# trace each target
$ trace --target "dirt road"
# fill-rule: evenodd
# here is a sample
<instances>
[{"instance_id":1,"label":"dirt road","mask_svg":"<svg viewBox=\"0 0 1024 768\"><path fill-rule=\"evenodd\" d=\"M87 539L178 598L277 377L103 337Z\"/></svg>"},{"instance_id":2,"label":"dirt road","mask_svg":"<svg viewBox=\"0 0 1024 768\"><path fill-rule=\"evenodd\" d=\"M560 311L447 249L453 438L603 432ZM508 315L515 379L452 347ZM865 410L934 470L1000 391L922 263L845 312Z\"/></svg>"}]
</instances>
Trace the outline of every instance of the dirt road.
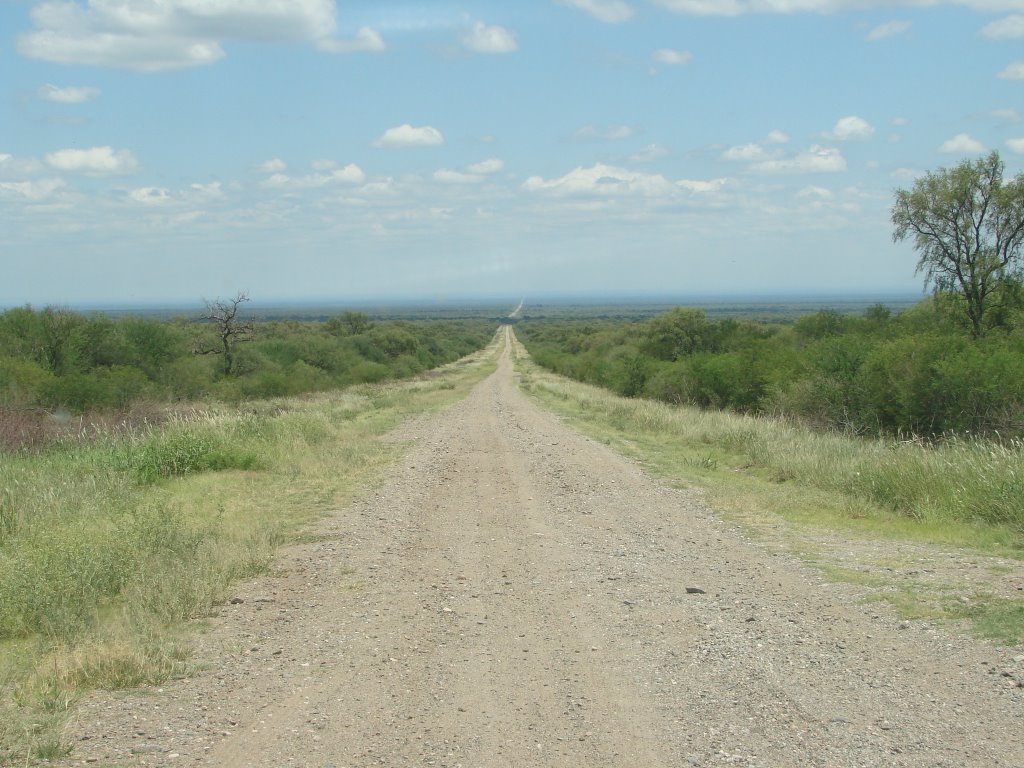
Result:
<instances>
[{"instance_id":1,"label":"dirt road","mask_svg":"<svg viewBox=\"0 0 1024 768\"><path fill-rule=\"evenodd\" d=\"M581 438L519 395L507 349L498 371L447 412L406 426L397 438L412 441L410 451L385 482L358 504L323 521L318 540L287 550L274 574L243 588L200 642L206 672L149 694L107 696L85 706L76 729L76 761L215 766L462 766L466 768L546 766L1024 766L1024 692L1001 672L1024 669L1010 654L928 625L903 624L880 608L861 605L849 587L824 583L814 571L748 541L708 512L694 495L664 487L597 443Z\"/></svg>"}]
</instances>

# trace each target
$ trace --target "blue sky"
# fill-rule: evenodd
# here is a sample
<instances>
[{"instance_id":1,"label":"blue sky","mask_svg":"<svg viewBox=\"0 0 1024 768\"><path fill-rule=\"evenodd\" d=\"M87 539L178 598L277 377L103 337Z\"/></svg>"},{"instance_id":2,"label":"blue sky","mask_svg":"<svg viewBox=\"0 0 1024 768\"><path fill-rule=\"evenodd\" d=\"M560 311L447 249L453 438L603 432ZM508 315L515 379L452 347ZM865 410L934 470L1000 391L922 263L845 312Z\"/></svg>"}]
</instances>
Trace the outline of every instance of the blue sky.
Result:
<instances>
[{"instance_id":1,"label":"blue sky","mask_svg":"<svg viewBox=\"0 0 1024 768\"><path fill-rule=\"evenodd\" d=\"M683 295L884 293L921 291L910 244L892 244L889 212L894 188L909 186L918 174L996 149L1013 175L1024 167L1024 0L541 0L405 3L329 0L3 0L0 11L0 304L166 304L247 291L258 300L543 296L557 293Z\"/></svg>"}]
</instances>

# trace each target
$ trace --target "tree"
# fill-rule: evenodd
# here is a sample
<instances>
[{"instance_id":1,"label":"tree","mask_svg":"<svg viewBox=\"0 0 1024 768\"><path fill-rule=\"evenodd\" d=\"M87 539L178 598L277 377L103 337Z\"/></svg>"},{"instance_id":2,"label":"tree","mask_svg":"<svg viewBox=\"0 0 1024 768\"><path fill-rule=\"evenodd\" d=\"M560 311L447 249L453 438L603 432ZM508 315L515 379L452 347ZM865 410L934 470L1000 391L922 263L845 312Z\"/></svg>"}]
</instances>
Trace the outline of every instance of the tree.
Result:
<instances>
[{"instance_id":1,"label":"tree","mask_svg":"<svg viewBox=\"0 0 1024 768\"><path fill-rule=\"evenodd\" d=\"M897 242L913 236L915 250L920 254L916 273L924 273L926 286L931 283L937 292L954 292L962 295L964 307L974 338L982 336L991 324L987 318L989 308L1019 294L1010 287L1019 281L1022 271L1022 249L1024 245L1024 172L1004 183L1003 177L1004 165L996 151L975 161L964 161L952 168L928 173L916 180L911 190L898 189L891 216L894 227L893 239Z\"/></svg>"},{"instance_id":2,"label":"tree","mask_svg":"<svg viewBox=\"0 0 1024 768\"><path fill-rule=\"evenodd\" d=\"M361 334L370 330L373 326L366 314L358 311L347 310L339 315L333 316L326 321L326 330L334 336L352 336Z\"/></svg>"},{"instance_id":3,"label":"tree","mask_svg":"<svg viewBox=\"0 0 1024 768\"><path fill-rule=\"evenodd\" d=\"M233 375L235 346L239 343L252 341L255 335L255 321L251 318L244 320L240 317L241 305L251 300L245 292L239 292L235 297L227 300L218 299L206 302L206 313L199 318L214 326L218 341L217 345L209 345L202 342L194 350L196 354L222 354L222 370L225 376Z\"/></svg>"},{"instance_id":4,"label":"tree","mask_svg":"<svg viewBox=\"0 0 1024 768\"><path fill-rule=\"evenodd\" d=\"M676 307L658 316L648 322L643 332L643 351L657 359L671 361L702 351L712 350L717 347L712 324L702 310L680 307Z\"/></svg>"}]
</instances>

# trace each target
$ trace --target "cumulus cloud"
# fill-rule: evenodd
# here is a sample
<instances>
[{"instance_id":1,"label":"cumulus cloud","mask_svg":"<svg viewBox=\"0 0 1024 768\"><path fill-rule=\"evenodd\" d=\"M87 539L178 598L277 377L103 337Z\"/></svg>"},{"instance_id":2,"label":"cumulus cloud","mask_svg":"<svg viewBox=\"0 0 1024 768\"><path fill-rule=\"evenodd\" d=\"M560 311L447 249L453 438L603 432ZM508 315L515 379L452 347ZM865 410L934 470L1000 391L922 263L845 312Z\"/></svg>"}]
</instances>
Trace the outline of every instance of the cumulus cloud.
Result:
<instances>
[{"instance_id":1,"label":"cumulus cloud","mask_svg":"<svg viewBox=\"0 0 1024 768\"><path fill-rule=\"evenodd\" d=\"M46 199L58 190L65 186L65 181L56 178L29 181L13 182L0 182L0 196L18 198L34 202Z\"/></svg>"},{"instance_id":2,"label":"cumulus cloud","mask_svg":"<svg viewBox=\"0 0 1024 768\"><path fill-rule=\"evenodd\" d=\"M722 159L730 161L744 161L749 162L765 158L766 153L763 147L756 143L747 143L749 144L737 145L728 148L722 154Z\"/></svg>"},{"instance_id":3,"label":"cumulus cloud","mask_svg":"<svg viewBox=\"0 0 1024 768\"><path fill-rule=\"evenodd\" d=\"M354 164L350 164L340 168L334 168L328 173L320 172L299 176L291 176L282 172L275 172L262 182L262 186L270 188L303 189L323 187L333 183L362 184L366 178L365 174L359 166ZM317 161L321 168L327 170L324 166L324 161Z\"/></svg>"},{"instance_id":4,"label":"cumulus cloud","mask_svg":"<svg viewBox=\"0 0 1024 768\"><path fill-rule=\"evenodd\" d=\"M686 191L698 194L708 194L718 192L728 185L730 180L726 178L717 178L709 180L680 180L676 182L676 186Z\"/></svg>"},{"instance_id":5,"label":"cumulus cloud","mask_svg":"<svg viewBox=\"0 0 1024 768\"><path fill-rule=\"evenodd\" d=\"M799 190L795 196L799 199L814 199L825 200L833 198L834 194L829 190L820 186L810 185Z\"/></svg>"},{"instance_id":6,"label":"cumulus cloud","mask_svg":"<svg viewBox=\"0 0 1024 768\"><path fill-rule=\"evenodd\" d=\"M780 130L775 129L771 131L765 139L765 143L772 144L781 144L788 143L790 139L788 135Z\"/></svg>"},{"instance_id":7,"label":"cumulus cloud","mask_svg":"<svg viewBox=\"0 0 1024 768\"><path fill-rule=\"evenodd\" d=\"M501 159L491 158L470 165L467 170L471 173L478 174L489 174L501 171L504 167L504 163Z\"/></svg>"},{"instance_id":8,"label":"cumulus cloud","mask_svg":"<svg viewBox=\"0 0 1024 768\"><path fill-rule=\"evenodd\" d=\"M614 126L605 128L601 128L591 125L580 127L571 137L573 141L579 142L602 141L613 141L626 139L633 135L633 129L628 126Z\"/></svg>"},{"instance_id":9,"label":"cumulus cloud","mask_svg":"<svg viewBox=\"0 0 1024 768\"><path fill-rule=\"evenodd\" d=\"M224 195L221 182L217 181L205 184L199 183L194 183L190 185L190 189L193 195L208 199L220 198Z\"/></svg>"},{"instance_id":10,"label":"cumulus cloud","mask_svg":"<svg viewBox=\"0 0 1024 768\"><path fill-rule=\"evenodd\" d=\"M88 0L84 3L67 0L53 0L36 5L31 14L35 29L18 37L18 51L27 57L65 64L80 64L150 72L174 70L213 63L226 55L220 43L227 40L290 42L309 42L321 49L342 52L360 50L379 50L384 44L372 30L362 30L354 41L335 40L336 22L336 0L276 0L272 3L247 0Z\"/></svg>"},{"instance_id":11,"label":"cumulus cloud","mask_svg":"<svg viewBox=\"0 0 1024 768\"><path fill-rule=\"evenodd\" d=\"M441 168L433 174L434 180L445 184L474 184L483 182L488 175L501 171L504 167L504 163L500 159L490 158L470 165L463 171L459 171Z\"/></svg>"},{"instance_id":12,"label":"cumulus cloud","mask_svg":"<svg viewBox=\"0 0 1024 768\"><path fill-rule=\"evenodd\" d=\"M559 178L546 180L539 176L530 177L521 185L524 190L532 192L541 192L561 196L588 195L624 195L661 196L673 192L676 186L660 174L648 174L599 163L589 168L579 167Z\"/></svg>"},{"instance_id":13,"label":"cumulus cloud","mask_svg":"<svg viewBox=\"0 0 1024 768\"><path fill-rule=\"evenodd\" d=\"M683 65L687 64L691 61L693 56L691 52L671 49L658 49L653 54L653 59L659 63L669 65Z\"/></svg>"},{"instance_id":14,"label":"cumulus cloud","mask_svg":"<svg viewBox=\"0 0 1024 768\"><path fill-rule=\"evenodd\" d=\"M330 53L356 53L361 52L378 53L386 50L386 46L380 34L369 27L361 27L353 39L342 39L326 37L317 39L314 43L319 50Z\"/></svg>"},{"instance_id":15,"label":"cumulus cloud","mask_svg":"<svg viewBox=\"0 0 1024 768\"><path fill-rule=\"evenodd\" d=\"M38 92L39 97L44 100L58 103L71 104L83 103L100 95L101 91L94 87L60 87L50 84L41 87Z\"/></svg>"},{"instance_id":16,"label":"cumulus cloud","mask_svg":"<svg viewBox=\"0 0 1024 768\"><path fill-rule=\"evenodd\" d=\"M939 146L939 151L944 153L961 154L977 154L985 152L985 146L965 133L960 133L944 142Z\"/></svg>"},{"instance_id":17,"label":"cumulus cloud","mask_svg":"<svg viewBox=\"0 0 1024 768\"><path fill-rule=\"evenodd\" d=\"M865 39L868 41L877 41L898 35L908 30L911 26L911 22L903 20L895 20L878 25L870 30Z\"/></svg>"},{"instance_id":18,"label":"cumulus cloud","mask_svg":"<svg viewBox=\"0 0 1024 768\"><path fill-rule=\"evenodd\" d=\"M1024 38L1024 14L1015 14L988 24L981 31L982 35L991 39L1013 39Z\"/></svg>"},{"instance_id":19,"label":"cumulus cloud","mask_svg":"<svg viewBox=\"0 0 1024 768\"><path fill-rule=\"evenodd\" d=\"M847 116L838 120L832 131L822 134L826 138L839 141L866 140L872 137L875 130L868 122L857 116Z\"/></svg>"},{"instance_id":20,"label":"cumulus cloud","mask_svg":"<svg viewBox=\"0 0 1024 768\"><path fill-rule=\"evenodd\" d=\"M279 173L285 171L287 168L287 164L279 158L273 158L263 162L260 166L260 170L266 173Z\"/></svg>"},{"instance_id":21,"label":"cumulus cloud","mask_svg":"<svg viewBox=\"0 0 1024 768\"><path fill-rule=\"evenodd\" d=\"M1019 138L1011 138L1006 141L1007 146L1014 152L1020 154L1024 154L1024 137Z\"/></svg>"},{"instance_id":22,"label":"cumulus cloud","mask_svg":"<svg viewBox=\"0 0 1024 768\"><path fill-rule=\"evenodd\" d=\"M439 169L433 173L434 180L442 183L451 184L473 184L483 182L484 176L479 174L462 172L446 169Z\"/></svg>"},{"instance_id":23,"label":"cumulus cloud","mask_svg":"<svg viewBox=\"0 0 1024 768\"><path fill-rule=\"evenodd\" d=\"M444 138L440 131L431 126L414 127L408 123L388 129L373 142L373 146L381 148L394 148L436 146L444 144Z\"/></svg>"},{"instance_id":24,"label":"cumulus cloud","mask_svg":"<svg viewBox=\"0 0 1024 768\"><path fill-rule=\"evenodd\" d=\"M630 155L628 159L632 162L643 163L656 161L668 155L669 151L666 147L656 144L649 144L638 152Z\"/></svg>"},{"instance_id":25,"label":"cumulus cloud","mask_svg":"<svg viewBox=\"0 0 1024 768\"><path fill-rule=\"evenodd\" d=\"M47 154L45 158L47 164L54 169L67 172L76 172L97 175L125 174L133 172L137 167L137 161L133 153L128 150L115 151L108 146L85 149L70 148L60 150Z\"/></svg>"},{"instance_id":26,"label":"cumulus cloud","mask_svg":"<svg viewBox=\"0 0 1024 768\"><path fill-rule=\"evenodd\" d=\"M164 204L171 199L170 191L164 188L154 187L143 187L131 190L128 194L129 198L135 202L145 205L155 206Z\"/></svg>"},{"instance_id":27,"label":"cumulus cloud","mask_svg":"<svg viewBox=\"0 0 1024 768\"><path fill-rule=\"evenodd\" d=\"M462 38L463 45L468 49L477 53L492 54L510 53L517 50L518 46L514 35L506 29L500 26L488 26L481 22L477 22Z\"/></svg>"},{"instance_id":28,"label":"cumulus cloud","mask_svg":"<svg viewBox=\"0 0 1024 768\"><path fill-rule=\"evenodd\" d=\"M776 158L755 163L751 166L751 170L759 173L776 174L828 173L845 171L847 166L845 159L838 149L812 145L808 150L790 157Z\"/></svg>"},{"instance_id":29,"label":"cumulus cloud","mask_svg":"<svg viewBox=\"0 0 1024 768\"><path fill-rule=\"evenodd\" d=\"M587 13L596 19L605 23L614 24L622 23L631 19L634 14L633 8L623 0L556 0L559 4L579 9Z\"/></svg>"},{"instance_id":30,"label":"cumulus cloud","mask_svg":"<svg viewBox=\"0 0 1024 768\"><path fill-rule=\"evenodd\" d=\"M873 6L912 6L950 5L961 6L984 12L1018 10L1022 7L1019 0L652 0L655 4L679 14L699 16L738 16L749 13L782 14L809 13L831 13L848 9L855 10Z\"/></svg>"},{"instance_id":31,"label":"cumulus cloud","mask_svg":"<svg viewBox=\"0 0 1024 768\"><path fill-rule=\"evenodd\" d=\"M1019 61L1010 64L996 75L1001 79L1020 80L1024 79L1024 61Z\"/></svg>"}]
</instances>

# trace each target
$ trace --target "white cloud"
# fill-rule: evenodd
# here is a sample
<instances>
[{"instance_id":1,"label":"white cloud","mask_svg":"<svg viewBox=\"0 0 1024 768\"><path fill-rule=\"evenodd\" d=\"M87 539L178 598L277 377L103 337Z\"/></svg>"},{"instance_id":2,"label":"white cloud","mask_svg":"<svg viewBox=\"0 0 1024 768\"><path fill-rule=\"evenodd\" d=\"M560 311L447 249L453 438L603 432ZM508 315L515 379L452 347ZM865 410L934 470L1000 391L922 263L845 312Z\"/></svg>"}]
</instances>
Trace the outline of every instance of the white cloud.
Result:
<instances>
[{"instance_id":1,"label":"white cloud","mask_svg":"<svg viewBox=\"0 0 1024 768\"><path fill-rule=\"evenodd\" d=\"M269 187L298 189L322 187L333 183L362 184L365 180L365 174L359 166L354 164L350 164L340 168L335 168L329 173L316 173L294 177L281 172L274 173L262 182L262 186ZM321 166L324 161L320 161Z\"/></svg>"},{"instance_id":2,"label":"white cloud","mask_svg":"<svg viewBox=\"0 0 1024 768\"><path fill-rule=\"evenodd\" d=\"M840 141L861 140L867 140L874 134L875 130L868 122L857 116L847 116L838 120L832 131L822 135L826 138Z\"/></svg>"},{"instance_id":3,"label":"white cloud","mask_svg":"<svg viewBox=\"0 0 1024 768\"><path fill-rule=\"evenodd\" d=\"M267 173L279 173L285 171L287 168L287 164L279 158L274 158L261 163L260 170Z\"/></svg>"},{"instance_id":4,"label":"white cloud","mask_svg":"<svg viewBox=\"0 0 1024 768\"><path fill-rule=\"evenodd\" d=\"M610 141L628 139L633 133L633 129L628 126L614 126L606 128L601 128L591 125L587 125L577 130L572 136L572 140L577 142L600 141Z\"/></svg>"},{"instance_id":5,"label":"white cloud","mask_svg":"<svg viewBox=\"0 0 1024 768\"><path fill-rule=\"evenodd\" d=\"M470 173L479 174L489 174L501 171L504 167L504 163L501 159L492 158L470 165L467 169Z\"/></svg>"},{"instance_id":6,"label":"white cloud","mask_svg":"<svg viewBox=\"0 0 1024 768\"><path fill-rule=\"evenodd\" d=\"M748 13L781 14L810 13L830 13L846 10L855 10L873 7L913 7L943 5L960 6L983 12L992 12L1020 10L1022 6L1020 0L651 0L657 5L679 14L699 16L738 16Z\"/></svg>"},{"instance_id":7,"label":"white cloud","mask_svg":"<svg viewBox=\"0 0 1024 768\"><path fill-rule=\"evenodd\" d=\"M146 205L160 205L167 202L172 198L168 189L156 187L143 187L129 191L129 198L136 202Z\"/></svg>"},{"instance_id":8,"label":"white cloud","mask_svg":"<svg viewBox=\"0 0 1024 768\"><path fill-rule=\"evenodd\" d=\"M846 161L838 149L812 145L808 150L791 157L766 160L753 164L750 170L761 173L780 173L789 174L841 172L846 170Z\"/></svg>"},{"instance_id":9,"label":"white cloud","mask_svg":"<svg viewBox=\"0 0 1024 768\"><path fill-rule=\"evenodd\" d=\"M1007 146L1014 152L1020 154L1024 154L1024 137L1019 138L1013 138L1006 141Z\"/></svg>"},{"instance_id":10,"label":"white cloud","mask_svg":"<svg viewBox=\"0 0 1024 768\"><path fill-rule=\"evenodd\" d=\"M16 158L12 155L7 153L0 153L0 171L8 178L22 178L39 174L42 169L40 162L34 158Z\"/></svg>"},{"instance_id":11,"label":"white cloud","mask_svg":"<svg viewBox=\"0 0 1024 768\"><path fill-rule=\"evenodd\" d=\"M190 188L195 195L209 199L219 198L224 196L221 182L216 181L205 184L197 183L190 184Z\"/></svg>"},{"instance_id":12,"label":"white cloud","mask_svg":"<svg viewBox=\"0 0 1024 768\"><path fill-rule=\"evenodd\" d=\"M32 201L38 201L49 197L56 191L66 185L62 179L52 178L33 181L13 182L0 182L0 196L23 198Z\"/></svg>"},{"instance_id":13,"label":"white cloud","mask_svg":"<svg viewBox=\"0 0 1024 768\"><path fill-rule=\"evenodd\" d=\"M43 86L39 89L38 94L41 99L53 102L69 104L83 103L100 95L101 91L97 88L93 87L60 87L48 84Z\"/></svg>"},{"instance_id":14,"label":"white cloud","mask_svg":"<svg viewBox=\"0 0 1024 768\"><path fill-rule=\"evenodd\" d=\"M910 123L910 119L900 116L898 116L892 119L892 125L897 126L905 126Z\"/></svg>"},{"instance_id":15,"label":"white cloud","mask_svg":"<svg viewBox=\"0 0 1024 768\"><path fill-rule=\"evenodd\" d=\"M386 50L386 45L379 33L369 27L363 27L358 30L356 37L352 39L320 38L314 43L319 50L330 53L356 53L361 52L378 53Z\"/></svg>"},{"instance_id":16,"label":"white cloud","mask_svg":"<svg viewBox=\"0 0 1024 768\"><path fill-rule=\"evenodd\" d=\"M599 163L589 168L579 167L559 178L548 180L535 176L529 178L521 185L524 190L532 192L542 192L562 196L589 195L617 195L662 196L672 193L676 186L659 174L647 174Z\"/></svg>"},{"instance_id":17,"label":"white cloud","mask_svg":"<svg viewBox=\"0 0 1024 768\"><path fill-rule=\"evenodd\" d=\"M493 54L509 53L517 50L518 46L514 35L501 26L488 26L481 22L477 22L462 38L463 45L470 50L478 53Z\"/></svg>"},{"instance_id":18,"label":"white cloud","mask_svg":"<svg viewBox=\"0 0 1024 768\"><path fill-rule=\"evenodd\" d=\"M108 146L85 149L68 148L47 154L45 158L47 164L58 170L69 172L79 172L93 175L124 174L133 172L137 167L137 162L132 152L125 150L115 151Z\"/></svg>"},{"instance_id":19,"label":"white cloud","mask_svg":"<svg viewBox=\"0 0 1024 768\"><path fill-rule=\"evenodd\" d=\"M709 180L680 180L676 182L676 186L684 190L698 194L708 194L721 191L731 181L726 178L717 178Z\"/></svg>"},{"instance_id":20,"label":"white cloud","mask_svg":"<svg viewBox=\"0 0 1024 768\"><path fill-rule=\"evenodd\" d=\"M446 169L440 169L434 172L433 177L437 182L452 184L474 184L482 182L485 179L483 175L471 173L467 173Z\"/></svg>"},{"instance_id":21,"label":"white cloud","mask_svg":"<svg viewBox=\"0 0 1024 768\"><path fill-rule=\"evenodd\" d=\"M911 22L903 20L896 20L877 25L866 36L866 41L876 41L895 36L904 32L911 27Z\"/></svg>"},{"instance_id":22,"label":"white cloud","mask_svg":"<svg viewBox=\"0 0 1024 768\"><path fill-rule=\"evenodd\" d=\"M1015 14L994 22L989 23L981 31L984 36L993 39L1013 39L1024 38L1024 14Z\"/></svg>"},{"instance_id":23,"label":"white cloud","mask_svg":"<svg viewBox=\"0 0 1024 768\"><path fill-rule=\"evenodd\" d=\"M628 159L632 162L643 163L656 161L668 155L669 151L666 147L656 144L649 144L638 152L630 155Z\"/></svg>"},{"instance_id":24,"label":"white cloud","mask_svg":"<svg viewBox=\"0 0 1024 768\"><path fill-rule=\"evenodd\" d=\"M764 158L766 153L763 147L756 143L747 143L749 144L737 145L728 148L722 154L722 159L732 161L744 161L748 162L758 160Z\"/></svg>"},{"instance_id":25,"label":"white cloud","mask_svg":"<svg viewBox=\"0 0 1024 768\"><path fill-rule=\"evenodd\" d=\"M780 130L775 129L771 131L765 139L765 143L774 144L781 144L788 143L790 139L788 135Z\"/></svg>"},{"instance_id":26,"label":"white cloud","mask_svg":"<svg viewBox=\"0 0 1024 768\"><path fill-rule=\"evenodd\" d=\"M1024 61L1019 61L1010 64L996 75L998 78L1003 79L1019 80L1024 79Z\"/></svg>"},{"instance_id":27,"label":"white cloud","mask_svg":"<svg viewBox=\"0 0 1024 768\"><path fill-rule=\"evenodd\" d=\"M612 24L622 23L631 19L634 14L632 7L623 0L555 0L560 4L576 8L585 12L602 22Z\"/></svg>"},{"instance_id":28,"label":"white cloud","mask_svg":"<svg viewBox=\"0 0 1024 768\"><path fill-rule=\"evenodd\" d=\"M653 54L653 59L660 63L668 65L684 65L690 62L693 56L691 52L671 49L658 49Z\"/></svg>"},{"instance_id":29,"label":"white cloud","mask_svg":"<svg viewBox=\"0 0 1024 768\"><path fill-rule=\"evenodd\" d=\"M18 51L27 57L65 64L81 64L151 72L173 70L213 63L226 55L220 43L225 40L309 42L324 50L378 50L384 45L372 30L361 30L355 41L341 41L332 39L337 27L335 0L116 0L87 0L84 4L67 0L53 0L36 5L31 14L36 29L18 37Z\"/></svg>"},{"instance_id":30,"label":"white cloud","mask_svg":"<svg viewBox=\"0 0 1024 768\"><path fill-rule=\"evenodd\" d=\"M996 121L1011 123L1017 123L1021 121L1021 115L1016 109L1010 108L1004 108L1002 109L995 109L988 112L986 116Z\"/></svg>"},{"instance_id":31,"label":"white cloud","mask_svg":"<svg viewBox=\"0 0 1024 768\"><path fill-rule=\"evenodd\" d=\"M483 182L489 174L497 173L504 168L504 163L499 159L491 158L469 165L464 172L441 168L432 175L435 181L448 184L474 184Z\"/></svg>"},{"instance_id":32,"label":"white cloud","mask_svg":"<svg viewBox=\"0 0 1024 768\"><path fill-rule=\"evenodd\" d=\"M436 146L444 144L444 138L440 131L431 126L414 127L408 124L387 129L380 137L373 142L373 146L381 148L390 148Z\"/></svg>"},{"instance_id":33,"label":"white cloud","mask_svg":"<svg viewBox=\"0 0 1024 768\"><path fill-rule=\"evenodd\" d=\"M799 199L813 199L826 200L834 197L834 193L827 189L819 186L812 185L803 188L797 192L795 196Z\"/></svg>"},{"instance_id":34,"label":"white cloud","mask_svg":"<svg viewBox=\"0 0 1024 768\"><path fill-rule=\"evenodd\" d=\"M965 154L976 154L985 152L985 146L965 133L961 133L944 142L939 146L939 151L944 153Z\"/></svg>"}]
</instances>

